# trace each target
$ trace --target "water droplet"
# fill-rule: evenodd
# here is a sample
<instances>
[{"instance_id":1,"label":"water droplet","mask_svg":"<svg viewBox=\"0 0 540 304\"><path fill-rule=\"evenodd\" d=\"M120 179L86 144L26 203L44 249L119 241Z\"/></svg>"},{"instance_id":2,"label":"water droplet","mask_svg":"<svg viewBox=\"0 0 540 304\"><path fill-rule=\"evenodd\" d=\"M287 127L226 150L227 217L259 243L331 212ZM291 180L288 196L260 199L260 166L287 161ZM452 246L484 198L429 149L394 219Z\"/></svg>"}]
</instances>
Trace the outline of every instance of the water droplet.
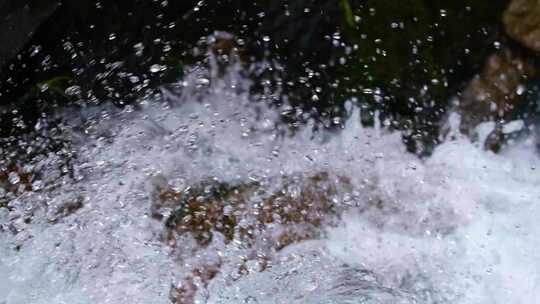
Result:
<instances>
[{"instance_id":1,"label":"water droplet","mask_svg":"<svg viewBox=\"0 0 540 304\"><path fill-rule=\"evenodd\" d=\"M10 172L8 178L8 180L11 184L16 185L20 182L20 178L18 174L19 173L14 172Z\"/></svg>"},{"instance_id":2,"label":"water droplet","mask_svg":"<svg viewBox=\"0 0 540 304\"><path fill-rule=\"evenodd\" d=\"M517 90L516 88L516 93L521 96L522 95L525 93L526 89L527 88L523 85L518 85Z\"/></svg>"},{"instance_id":3,"label":"water droplet","mask_svg":"<svg viewBox=\"0 0 540 304\"><path fill-rule=\"evenodd\" d=\"M81 87L77 86L71 86L67 88L66 87L65 93L66 95L71 96L79 96L82 92Z\"/></svg>"},{"instance_id":4,"label":"water droplet","mask_svg":"<svg viewBox=\"0 0 540 304\"><path fill-rule=\"evenodd\" d=\"M196 82L197 82L198 85L208 85L210 84L210 80L206 78L198 78Z\"/></svg>"},{"instance_id":5,"label":"water droplet","mask_svg":"<svg viewBox=\"0 0 540 304\"><path fill-rule=\"evenodd\" d=\"M32 57L38 54L42 49L42 47L40 46L32 46L31 48L31 52L30 57Z\"/></svg>"},{"instance_id":6,"label":"water droplet","mask_svg":"<svg viewBox=\"0 0 540 304\"><path fill-rule=\"evenodd\" d=\"M155 73L157 73L165 70L167 68L163 65L155 64L150 67L150 72Z\"/></svg>"},{"instance_id":7,"label":"water droplet","mask_svg":"<svg viewBox=\"0 0 540 304\"><path fill-rule=\"evenodd\" d=\"M32 183L32 190L37 191L43 188L43 182L40 180L38 180Z\"/></svg>"}]
</instances>

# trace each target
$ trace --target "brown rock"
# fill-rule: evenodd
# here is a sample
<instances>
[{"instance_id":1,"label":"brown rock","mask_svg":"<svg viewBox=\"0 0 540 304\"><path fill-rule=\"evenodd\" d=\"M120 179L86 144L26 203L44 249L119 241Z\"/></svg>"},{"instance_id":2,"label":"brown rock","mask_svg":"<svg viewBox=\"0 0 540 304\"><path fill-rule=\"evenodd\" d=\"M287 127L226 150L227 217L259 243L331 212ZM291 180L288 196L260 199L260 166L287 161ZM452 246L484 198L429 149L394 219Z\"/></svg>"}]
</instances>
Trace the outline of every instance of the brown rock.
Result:
<instances>
[{"instance_id":1,"label":"brown rock","mask_svg":"<svg viewBox=\"0 0 540 304\"><path fill-rule=\"evenodd\" d=\"M249 273L248 261L256 261L260 272L268 268L272 257L272 253L298 242L319 237L323 229L323 223L331 224L343 209L338 206L339 197L341 188L350 189L350 181L346 178L329 174L323 171L308 177L298 176L283 177L280 182L281 188L270 190L268 185L255 182L234 185L212 181L205 181L181 191L165 187L157 187L153 196L152 209L152 217L165 223L165 239L182 257L181 251L191 251L195 254L205 255L204 250L210 245L216 234L220 234L225 243L235 242L245 249L243 262L238 265L237 278ZM203 263L193 267L189 274L172 287L170 296L172 303L193 304L198 288L205 287L221 270L221 260L216 261ZM190 250L178 238L192 237L199 247Z\"/></svg>"},{"instance_id":2,"label":"brown rock","mask_svg":"<svg viewBox=\"0 0 540 304\"><path fill-rule=\"evenodd\" d=\"M286 225L287 229L273 239L266 241L271 243L274 249L282 248L294 241L314 237L323 223L332 216L337 216L337 206L333 200L339 192L333 178L344 185L348 185L350 181L341 177L335 177L323 172L304 179L297 177L285 177L283 183L287 186L273 193L268 193L257 183L252 183L237 185L232 185L210 181L201 183L181 192L166 188L157 189L152 206L152 215L155 219L164 220L167 240L174 244L176 236L191 235L201 247L207 245L212 241L214 233L219 233L224 237L225 243L237 238L249 245L255 242L254 235L258 235L271 224ZM261 203L253 203L255 195L261 197ZM165 209L170 210L170 216L163 215ZM239 226L239 222L250 223Z\"/></svg>"},{"instance_id":3,"label":"brown rock","mask_svg":"<svg viewBox=\"0 0 540 304\"><path fill-rule=\"evenodd\" d=\"M536 70L532 63L529 59L518 55L508 49L504 49L501 53L494 54L489 57L481 73L472 80L463 92L459 101L458 110L461 115L461 123L460 128L463 133L472 136L474 128L482 122L489 121L495 121L498 123L507 119L513 114L515 109L522 105L525 100L524 95L526 89L527 81L536 75ZM491 136L491 138L500 138L500 136Z\"/></svg>"},{"instance_id":4,"label":"brown rock","mask_svg":"<svg viewBox=\"0 0 540 304\"><path fill-rule=\"evenodd\" d=\"M540 52L540 1L534 0L513 0L506 10L503 16L503 22L508 35L525 46L535 51Z\"/></svg>"},{"instance_id":5,"label":"brown rock","mask_svg":"<svg viewBox=\"0 0 540 304\"><path fill-rule=\"evenodd\" d=\"M0 188L3 188L5 191L14 193L15 194L21 190L26 191L32 191L32 182L34 178L34 173L26 171L22 166L13 163L3 168L0 167Z\"/></svg>"}]
</instances>

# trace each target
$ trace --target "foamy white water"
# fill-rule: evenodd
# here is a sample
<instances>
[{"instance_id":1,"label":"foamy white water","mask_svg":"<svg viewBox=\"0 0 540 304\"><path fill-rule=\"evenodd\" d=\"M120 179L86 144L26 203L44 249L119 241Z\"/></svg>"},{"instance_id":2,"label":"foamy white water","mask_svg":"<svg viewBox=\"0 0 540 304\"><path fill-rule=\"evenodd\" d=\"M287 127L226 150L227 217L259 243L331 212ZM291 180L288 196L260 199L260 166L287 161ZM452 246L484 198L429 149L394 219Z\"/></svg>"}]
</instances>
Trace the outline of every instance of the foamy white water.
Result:
<instances>
[{"instance_id":1,"label":"foamy white water","mask_svg":"<svg viewBox=\"0 0 540 304\"><path fill-rule=\"evenodd\" d=\"M323 171L350 178L353 190L337 203L353 206L337 227L329 227L326 237L293 245L280 252L270 268L231 280L240 252L236 246L215 241L211 246L225 261L219 274L195 296L198 303L535 303L540 294L540 230L536 222L540 215L540 186L539 159L531 139L526 139L497 155L484 151L461 136L440 145L429 159L421 160L406 152L398 133L362 127L354 109L346 128L339 134L313 133L309 127L291 136L276 124L279 109L271 110L248 93L250 83L235 70L221 78L196 69L183 82L180 97L168 92L159 99L142 103L142 109L118 111L100 108L70 114L77 157L75 178L61 178L53 168L54 156L39 161L45 173L44 184L56 182L58 187L24 195L11 201L12 211L0 208L0 222L6 229L0 236L0 303L168 303L170 286L188 269L158 237L163 225L149 217L152 185L162 179L179 188L210 178L228 182L275 179L287 175L308 175ZM52 223L55 207L73 200L82 200L85 206L73 214ZM30 210L35 214L29 225L16 217ZM367 201L380 201L379 208L368 207ZM206 256L194 256L187 262L192 263Z\"/></svg>"}]
</instances>

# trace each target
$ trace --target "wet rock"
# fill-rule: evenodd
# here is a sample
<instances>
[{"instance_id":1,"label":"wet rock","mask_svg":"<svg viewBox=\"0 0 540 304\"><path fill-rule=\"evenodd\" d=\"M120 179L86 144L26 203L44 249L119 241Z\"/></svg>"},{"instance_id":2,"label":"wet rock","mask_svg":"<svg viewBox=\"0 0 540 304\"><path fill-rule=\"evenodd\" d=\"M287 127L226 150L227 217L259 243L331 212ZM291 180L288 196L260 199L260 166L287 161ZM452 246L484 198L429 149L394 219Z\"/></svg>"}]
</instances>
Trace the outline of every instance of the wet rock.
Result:
<instances>
[{"instance_id":1,"label":"wet rock","mask_svg":"<svg viewBox=\"0 0 540 304\"><path fill-rule=\"evenodd\" d=\"M211 35L208 39L209 49L211 53L219 60L223 61L223 63L236 62L248 63L249 59L246 48L242 46L244 42L236 37L232 34L227 32L222 32L218 31Z\"/></svg>"},{"instance_id":2,"label":"wet rock","mask_svg":"<svg viewBox=\"0 0 540 304\"><path fill-rule=\"evenodd\" d=\"M505 29L508 35L528 48L537 52L540 52L540 2L533 0L512 0L504 13L503 20L505 27Z\"/></svg>"},{"instance_id":3,"label":"wet rock","mask_svg":"<svg viewBox=\"0 0 540 304\"><path fill-rule=\"evenodd\" d=\"M34 178L34 174L30 167L24 167L13 163L3 167L5 168L0 167L0 189L4 194L8 192L13 194L17 194L26 191L32 191L32 183ZM1 202L2 195L0 195L0 200Z\"/></svg>"},{"instance_id":4,"label":"wet rock","mask_svg":"<svg viewBox=\"0 0 540 304\"><path fill-rule=\"evenodd\" d=\"M459 99L458 107L461 118L460 131L474 138L475 127L483 122L490 121L496 121L496 127L494 133L490 135L486 144L486 148L497 151L502 143L502 135L500 126L504 121L509 119L523 104L526 101L525 94L527 86L527 81L534 77L537 73L536 69L533 63L529 58L521 56L508 49L506 49L501 52L490 56L486 62L483 70L479 75L475 76L466 88Z\"/></svg>"},{"instance_id":5,"label":"wet rock","mask_svg":"<svg viewBox=\"0 0 540 304\"><path fill-rule=\"evenodd\" d=\"M326 173L319 173L308 178L288 177L283 179L284 188L270 192L257 182L235 185L210 181L201 183L182 191L165 188L157 189L152 206L152 215L155 219L164 220L167 240L176 245L176 235L191 235L201 247L208 245L212 240L215 233L221 234L226 243L239 239L249 245L256 243L256 236L271 226L277 224L287 226L285 230L266 241L268 246L278 250L295 241L316 236L322 225L327 219L337 215L338 208L336 204L340 191L334 182L339 181L342 187L350 182L344 178L332 176Z\"/></svg>"},{"instance_id":6,"label":"wet rock","mask_svg":"<svg viewBox=\"0 0 540 304\"><path fill-rule=\"evenodd\" d=\"M152 217L165 223L164 240L172 247L179 258L186 259L194 255L207 257L207 261L199 262L193 268L190 275L180 280L171 288L171 298L174 303L194 303L194 298L199 288L206 288L207 284L219 273L222 266L222 256L207 255L214 250L212 244L219 241L242 249L242 256L237 263L237 269L230 279L235 280L252 271L264 271L271 262L273 254L291 244L320 237L324 230L324 225L333 225L344 208L338 204L342 199L342 190L350 188L350 180L322 172L307 177L295 176L284 177L278 182L282 187L275 188L271 186L274 181L268 183L254 182L235 184L222 183L210 180L181 190L163 186L157 187L154 192L151 212ZM189 237L195 241L194 247L189 249Z\"/></svg>"},{"instance_id":7,"label":"wet rock","mask_svg":"<svg viewBox=\"0 0 540 304\"><path fill-rule=\"evenodd\" d=\"M57 168L54 161L41 163L37 160L26 163L8 162L7 163L0 161L0 213L6 215L5 227L11 227L7 229L0 228L0 232L5 231L18 232L25 231L27 225L39 221L46 223L54 224L71 215L83 207L84 199L74 191L65 195L60 196L54 199L50 199L49 193L66 185L66 181L71 178L66 173L67 167Z\"/></svg>"}]
</instances>

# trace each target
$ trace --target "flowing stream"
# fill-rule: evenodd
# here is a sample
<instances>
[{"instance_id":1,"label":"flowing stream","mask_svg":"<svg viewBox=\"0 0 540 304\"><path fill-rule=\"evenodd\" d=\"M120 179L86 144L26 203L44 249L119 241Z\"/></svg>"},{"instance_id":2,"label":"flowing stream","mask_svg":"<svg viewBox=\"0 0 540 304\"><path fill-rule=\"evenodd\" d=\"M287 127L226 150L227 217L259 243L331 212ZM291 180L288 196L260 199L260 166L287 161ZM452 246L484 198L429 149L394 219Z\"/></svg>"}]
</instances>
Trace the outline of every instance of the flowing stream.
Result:
<instances>
[{"instance_id":1,"label":"flowing stream","mask_svg":"<svg viewBox=\"0 0 540 304\"><path fill-rule=\"evenodd\" d=\"M422 160L406 152L398 133L389 131L377 124L374 128L364 128L359 122L359 110L350 105L348 122L341 132L314 132L309 124L293 134L278 121L281 109L269 108L264 101L273 95L255 97L249 93L251 82L235 69L221 77L195 68L178 85L180 93L165 91L161 96L141 101L138 108L110 109L105 106L80 110L64 109L61 115L67 119L76 158L72 161L73 175L62 174L61 159L53 155L36 160L34 165L42 174L34 189L11 199L8 207L0 210L0 304L54 303L170 303L171 287L185 275L191 264L217 255L222 262L218 273L207 283L196 282L195 303L534 303L540 296L540 176L539 159L533 138L524 138L498 154L487 152L457 133L437 148L432 156ZM161 237L164 225L150 216L153 186L162 182L183 189L200 181L210 179L231 183L270 181L273 188L288 187L286 176L308 177L323 171L347 179L347 188L330 200L347 208L337 224L324 227L320 236L296 242L274 253L270 267L258 271L248 261L246 273L231 279L245 248L235 242L227 243L216 237L206 249L180 260L178 251L190 252L196 244L186 241L173 250ZM75 202L83 207L61 217L63 206ZM32 213L32 220L24 222L24 214Z\"/></svg>"}]
</instances>

